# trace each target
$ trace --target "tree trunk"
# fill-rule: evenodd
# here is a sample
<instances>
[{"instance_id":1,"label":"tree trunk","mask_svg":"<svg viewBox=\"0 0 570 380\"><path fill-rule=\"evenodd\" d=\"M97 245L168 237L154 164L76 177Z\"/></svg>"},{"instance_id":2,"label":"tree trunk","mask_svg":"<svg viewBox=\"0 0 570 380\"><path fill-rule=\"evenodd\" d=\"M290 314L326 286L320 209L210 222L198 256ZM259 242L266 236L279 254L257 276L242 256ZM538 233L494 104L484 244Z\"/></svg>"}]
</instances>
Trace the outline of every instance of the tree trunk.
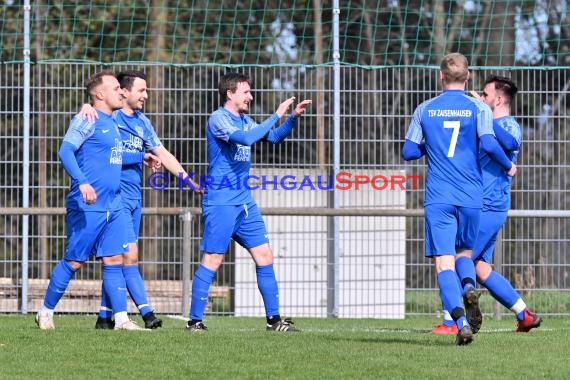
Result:
<instances>
[{"instance_id":1,"label":"tree trunk","mask_svg":"<svg viewBox=\"0 0 570 380\"><path fill-rule=\"evenodd\" d=\"M316 103L315 105L317 117L317 154L318 164L321 169L325 168L327 164L327 154L325 138L325 121L324 117L325 113L325 68L318 66L316 70ZM323 39L322 30L322 17L321 0L315 0L313 7L314 20L315 24L314 28L315 46L314 59L316 65L321 65L323 62L323 50L322 43Z\"/></svg>"},{"instance_id":2,"label":"tree trunk","mask_svg":"<svg viewBox=\"0 0 570 380\"><path fill-rule=\"evenodd\" d=\"M168 61L168 58L163 56L165 49L164 33L160 32L167 17L166 11L162 0L153 0L151 4L152 13L150 17L150 22L149 29L150 33L149 44L152 50L149 56L149 60L154 62L163 61ZM139 252L145 261L157 262L163 260L160 256L160 247L157 238L162 236L162 229L161 216L157 215L150 215L143 218L142 231L146 240L140 242ZM147 102L145 112L149 114L161 112L159 105L164 96L162 69L160 66L150 66L147 73L148 81L147 86L153 89L151 93L153 97ZM159 207L159 192L150 189L143 192L143 203L145 207ZM157 278L158 269L156 265L147 265L141 268L144 279L153 279ZM152 123L156 125L157 116L149 118L155 122Z\"/></svg>"}]
</instances>

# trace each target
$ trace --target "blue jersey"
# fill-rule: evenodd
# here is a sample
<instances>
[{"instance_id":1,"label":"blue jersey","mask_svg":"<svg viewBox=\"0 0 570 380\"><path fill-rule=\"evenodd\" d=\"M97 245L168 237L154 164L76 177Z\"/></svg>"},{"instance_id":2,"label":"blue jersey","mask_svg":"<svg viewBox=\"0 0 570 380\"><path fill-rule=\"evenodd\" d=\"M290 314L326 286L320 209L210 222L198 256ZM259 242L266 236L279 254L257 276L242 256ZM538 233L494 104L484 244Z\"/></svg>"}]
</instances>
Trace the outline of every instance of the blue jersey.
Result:
<instances>
[{"instance_id":1,"label":"blue jersey","mask_svg":"<svg viewBox=\"0 0 570 380\"><path fill-rule=\"evenodd\" d=\"M237 205L248 204L253 198L249 189L244 186L243 181L249 173L251 165L251 146L246 146L229 141L230 134L240 130L247 131L255 128L259 125L248 115L242 113L238 116L221 107L211 114L208 120L207 129L208 179L208 183L203 184L204 190L203 205Z\"/></svg>"},{"instance_id":2,"label":"blue jersey","mask_svg":"<svg viewBox=\"0 0 570 380\"><path fill-rule=\"evenodd\" d=\"M129 116L121 110L113 111L113 117L118 125L123 145L123 151L133 153L144 153L159 147L161 143L154 129L150 120L140 111L135 111L133 115ZM143 172L143 164L141 163L125 165L122 167L121 178L121 194L123 198L134 199L142 199L142 193L141 189Z\"/></svg>"},{"instance_id":3,"label":"blue jersey","mask_svg":"<svg viewBox=\"0 0 570 380\"><path fill-rule=\"evenodd\" d=\"M486 104L466 95L463 90L446 90L439 95L420 104L415 111L406 138L414 143L421 144L425 140L428 162L428 168L426 184L424 205L440 203L466 207L481 208L483 203L482 190L482 177L478 154L479 150L479 136L486 134L494 135L492 127L492 111Z\"/></svg>"},{"instance_id":4,"label":"blue jersey","mask_svg":"<svg viewBox=\"0 0 570 380\"><path fill-rule=\"evenodd\" d=\"M122 145L118 127L111 116L97 110L98 119L93 123L78 117L73 118L62 142L72 144L75 148L74 156L78 166L83 175L96 192L97 199L95 203L88 205L84 203L82 195L79 189L80 182L72 179L70 190L66 202L66 208L87 211L113 211L121 208L120 185L120 179L122 163Z\"/></svg>"},{"instance_id":5,"label":"blue jersey","mask_svg":"<svg viewBox=\"0 0 570 380\"><path fill-rule=\"evenodd\" d=\"M483 180L483 209L494 211L507 211L510 207L510 189L512 178L507 175L504 169L485 152L480 150L480 162L482 170ZM513 116L507 116L498 118L493 121L496 128L501 128L507 131L516 141L520 147L522 140L522 129ZM504 150L511 161L515 163L519 153L518 149L512 151Z\"/></svg>"}]
</instances>

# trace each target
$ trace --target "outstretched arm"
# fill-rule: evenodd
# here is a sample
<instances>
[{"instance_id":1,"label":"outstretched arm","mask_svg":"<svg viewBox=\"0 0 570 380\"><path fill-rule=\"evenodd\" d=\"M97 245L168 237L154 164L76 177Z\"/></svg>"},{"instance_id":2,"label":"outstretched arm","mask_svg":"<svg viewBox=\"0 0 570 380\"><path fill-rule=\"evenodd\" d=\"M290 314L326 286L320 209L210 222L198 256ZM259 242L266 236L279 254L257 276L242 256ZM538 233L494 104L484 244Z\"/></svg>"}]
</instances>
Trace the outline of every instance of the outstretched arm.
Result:
<instances>
[{"instance_id":1,"label":"outstretched arm","mask_svg":"<svg viewBox=\"0 0 570 380\"><path fill-rule=\"evenodd\" d=\"M129 152L123 151L122 156L122 165L127 165L138 164L142 163L145 157L145 153L143 152Z\"/></svg>"},{"instance_id":2,"label":"outstretched arm","mask_svg":"<svg viewBox=\"0 0 570 380\"><path fill-rule=\"evenodd\" d=\"M161 160L156 156L151 153L139 152L127 152L123 151L122 156L122 164L123 166L143 163L146 166L150 168L155 172L160 169L161 165Z\"/></svg>"},{"instance_id":3,"label":"outstretched arm","mask_svg":"<svg viewBox=\"0 0 570 380\"><path fill-rule=\"evenodd\" d=\"M305 112L307 108L312 102L312 100L304 100L297 105L291 115L282 125L275 129L270 130L267 136L267 141L276 144L280 143L286 139L291 133L294 127L299 116L300 116Z\"/></svg>"},{"instance_id":4,"label":"outstretched arm","mask_svg":"<svg viewBox=\"0 0 570 380\"><path fill-rule=\"evenodd\" d=\"M249 146L262 139L267 135L273 126L285 113L288 108L293 102L295 98L291 97L279 105L275 113L268 118L263 122L255 127L247 131L239 130L234 131L229 137L229 141L242 145Z\"/></svg>"},{"instance_id":5,"label":"outstretched arm","mask_svg":"<svg viewBox=\"0 0 570 380\"><path fill-rule=\"evenodd\" d=\"M237 130L229 136L229 141L242 145L249 146L262 139L266 136L275 123L279 120L279 116L276 114L274 114L267 119L256 127L247 131Z\"/></svg>"},{"instance_id":6,"label":"outstretched arm","mask_svg":"<svg viewBox=\"0 0 570 380\"><path fill-rule=\"evenodd\" d=\"M243 131L239 130L232 133L229 137L229 141L239 144L249 146L266 137L275 123L284 115L295 99L295 97L290 97L279 105L275 113L256 127L248 131ZM294 125L294 121L290 124L284 123L284 128L275 135L272 135L272 139L281 141L289 135ZM296 118L304 113L307 107L312 101L310 100L305 100L297 105L292 113L292 117Z\"/></svg>"}]
</instances>

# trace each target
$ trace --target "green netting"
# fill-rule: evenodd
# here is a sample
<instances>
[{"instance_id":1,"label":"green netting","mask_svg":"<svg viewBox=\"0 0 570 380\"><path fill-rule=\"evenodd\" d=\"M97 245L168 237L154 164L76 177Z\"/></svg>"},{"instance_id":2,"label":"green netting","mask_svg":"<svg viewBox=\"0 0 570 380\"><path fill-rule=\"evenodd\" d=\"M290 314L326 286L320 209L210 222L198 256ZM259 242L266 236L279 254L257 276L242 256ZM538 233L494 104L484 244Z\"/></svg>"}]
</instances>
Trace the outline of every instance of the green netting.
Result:
<instances>
[{"instance_id":1,"label":"green netting","mask_svg":"<svg viewBox=\"0 0 570 380\"><path fill-rule=\"evenodd\" d=\"M150 1L130 0L108 1L32 1L30 16L31 40L31 58L33 62L60 61L87 61L111 64L121 62L156 62L179 65L316 65L333 63L335 55L333 32L338 21L339 60L342 64L364 66L435 65L446 52L459 51L467 55L472 66L570 66L570 25L566 0L508 1L443 0L387 1L368 0L352 1L341 0L337 19L331 0L244 0L240 1L208 0ZM1 61L16 62L23 60L24 11L22 1L4 0L1 7L0 27Z\"/></svg>"}]
</instances>

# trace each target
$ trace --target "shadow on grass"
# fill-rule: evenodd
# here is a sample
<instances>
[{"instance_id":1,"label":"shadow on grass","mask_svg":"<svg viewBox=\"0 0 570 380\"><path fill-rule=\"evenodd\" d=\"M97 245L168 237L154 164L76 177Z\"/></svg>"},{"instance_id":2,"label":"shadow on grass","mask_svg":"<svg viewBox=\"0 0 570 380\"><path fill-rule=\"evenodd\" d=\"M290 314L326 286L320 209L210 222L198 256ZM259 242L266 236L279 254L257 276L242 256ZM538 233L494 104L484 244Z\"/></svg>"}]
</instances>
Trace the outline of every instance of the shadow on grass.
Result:
<instances>
[{"instance_id":1,"label":"shadow on grass","mask_svg":"<svg viewBox=\"0 0 570 380\"><path fill-rule=\"evenodd\" d=\"M377 343L389 344L396 344L415 345L424 347L427 346L446 346L455 345L455 335L443 336L438 336L431 334L431 329L416 329L394 328L384 328L380 329L371 329L370 331L374 336L363 337L354 335L336 336L328 336L323 338L330 341L340 341L379 344ZM401 334L396 337L392 334Z\"/></svg>"}]
</instances>

